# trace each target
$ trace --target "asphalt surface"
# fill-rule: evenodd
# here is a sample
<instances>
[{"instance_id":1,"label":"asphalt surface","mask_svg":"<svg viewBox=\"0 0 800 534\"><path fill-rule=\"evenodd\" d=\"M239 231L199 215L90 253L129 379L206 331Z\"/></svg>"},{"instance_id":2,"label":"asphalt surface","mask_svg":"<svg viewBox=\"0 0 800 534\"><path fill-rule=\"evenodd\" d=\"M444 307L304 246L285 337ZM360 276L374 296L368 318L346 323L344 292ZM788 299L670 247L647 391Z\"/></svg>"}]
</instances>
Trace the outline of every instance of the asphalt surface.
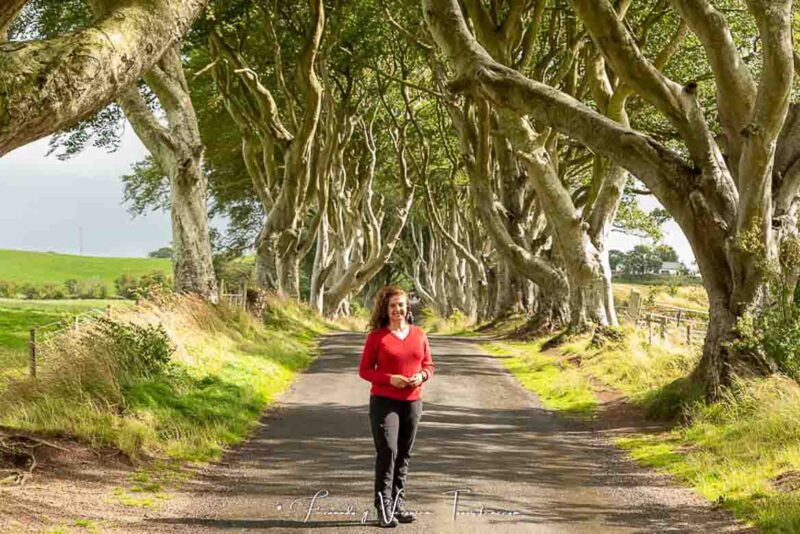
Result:
<instances>
[{"instance_id":1,"label":"asphalt surface","mask_svg":"<svg viewBox=\"0 0 800 534\"><path fill-rule=\"evenodd\" d=\"M411 461L408 488L408 508L418 511L418 521L392 530L407 533L525 533L708 532L753 532L736 525L726 513L712 508L689 492L625 459L601 434L542 408L535 396L523 389L497 358L484 355L473 340L431 336L432 351L437 372L423 390L423 415ZM356 375L364 335L338 334L325 338L321 355L267 413L253 438L236 448L190 483L160 511L125 530L148 532L206 532L213 531L326 532L346 533L378 531L372 500L374 453L367 412L369 385Z\"/></svg>"}]
</instances>

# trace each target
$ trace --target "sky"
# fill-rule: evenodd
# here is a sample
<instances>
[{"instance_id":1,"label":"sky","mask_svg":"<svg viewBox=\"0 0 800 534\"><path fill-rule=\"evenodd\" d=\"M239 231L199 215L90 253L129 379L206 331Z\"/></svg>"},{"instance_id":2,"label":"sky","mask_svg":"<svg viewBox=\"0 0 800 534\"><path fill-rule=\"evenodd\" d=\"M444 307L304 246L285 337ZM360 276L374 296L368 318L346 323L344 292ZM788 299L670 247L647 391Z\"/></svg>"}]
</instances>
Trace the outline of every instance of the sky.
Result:
<instances>
[{"instance_id":1,"label":"sky","mask_svg":"<svg viewBox=\"0 0 800 534\"><path fill-rule=\"evenodd\" d=\"M171 239L170 219L168 213L156 212L133 218L122 204L123 186L120 177L130 172L133 163L144 158L147 152L128 125L119 151L110 154L101 149L88 148L79 155L67 161L60 161L54 156L46 156L48 139L43 139L19 148L0 159L0 248L80 254L80 234L83 229L83 255L102 256L143 257L149 252L169 244Z\"/></svg>"},{"instance_id":2,"label":"sky","mask_svg":"<svg viewBox=\"0 0 800 534\"><path fill-rule=\"evenodd\" d=\"M131 171L131 165L145 157L146 150L128 125L119 150L109 154L104 150L91 147L70 160L60 161L54 156L46 156L48 139L43 139L20 148L0 158L0 248L78 254L81 250L81 228L83 236L83 255L99 256L144 257L149 252L170 244L171 234L169 215L160 211L133 218L122 203L123 189L120 177ZM670 221L664 225L664 242L674 247L685 264L692 265L693 256L689 245L676 223ZM608 246L612 249L627 250L647 240L613 232ZM659 206L653 197L640 200L647 210Z\"/></svg>"}]
</instances>

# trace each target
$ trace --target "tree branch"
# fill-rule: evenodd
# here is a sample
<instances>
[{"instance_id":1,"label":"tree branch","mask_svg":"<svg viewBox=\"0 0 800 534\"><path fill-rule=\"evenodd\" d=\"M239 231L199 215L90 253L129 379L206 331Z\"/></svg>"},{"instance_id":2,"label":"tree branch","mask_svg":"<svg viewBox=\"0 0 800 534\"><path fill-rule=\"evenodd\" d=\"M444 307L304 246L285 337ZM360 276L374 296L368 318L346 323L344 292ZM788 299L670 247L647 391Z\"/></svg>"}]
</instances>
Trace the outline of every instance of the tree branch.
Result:
<instances>
[{"instance_id":1,"label":"tree branch","mask_svg":"<svg viewBox=\"0 0 800 534\"><path fill-rule=\"evenodd\" d=\"M129 0L117 4L110 16L83 30L46 40L0 44L0 95L0 156L20 146L65 128L90 115L111 101L121 90L131 85L161 57L166 49L178 42L204 7L207 0Z\"/></svg>"},{"instance_id":2,"label":"tree branch","mask_svg":"<svg viewBox=\"0 0 800 534\"><path fill-rule=\"evenodd\" d=\"M17 16L28 2L28 0L6 0L0 7L0 43L6 41L11 26Z\"/></svg>"}]
</instances>

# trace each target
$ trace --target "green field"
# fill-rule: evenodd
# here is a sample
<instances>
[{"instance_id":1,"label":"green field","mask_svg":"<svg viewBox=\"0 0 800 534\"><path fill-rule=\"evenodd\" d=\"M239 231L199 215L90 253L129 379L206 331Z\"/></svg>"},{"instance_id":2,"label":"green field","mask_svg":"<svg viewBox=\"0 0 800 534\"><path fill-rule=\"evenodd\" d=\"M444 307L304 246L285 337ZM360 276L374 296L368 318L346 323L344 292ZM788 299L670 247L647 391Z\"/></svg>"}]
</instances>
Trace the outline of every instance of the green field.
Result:
<instances>
[{"instance_id":1,"label":"green field","mask_svg":"<svg viewBox=\"0 0 800 534\"><path fill-rule=\"evenodd\" d=\"M0 298L0 390L3 390L4 378L21 376L27 368L28 346L29 332L31 328L38 328L76 315L94 310L105 310L108 306L121 307L128 307L132 305L131 301L115 300L58 300L54 301L40 300L24 300Z\"/></svg>"},{"instance_id":2,"label":"green field","mask_svg":"<svg viewBox=\"0 0 800 534\"><path fill-rule=\"evenodd\" d=\"M171 259L96 257L0 249L0 280L12 281L19 285L29 283L39 286L46 283L51 283L61 286L67 279L88 280L99 280L106 283L111 295L115 294L114 280L122 274L140 276L146 273L160 270L171 276Z\"/></svg>"}]
</instances>

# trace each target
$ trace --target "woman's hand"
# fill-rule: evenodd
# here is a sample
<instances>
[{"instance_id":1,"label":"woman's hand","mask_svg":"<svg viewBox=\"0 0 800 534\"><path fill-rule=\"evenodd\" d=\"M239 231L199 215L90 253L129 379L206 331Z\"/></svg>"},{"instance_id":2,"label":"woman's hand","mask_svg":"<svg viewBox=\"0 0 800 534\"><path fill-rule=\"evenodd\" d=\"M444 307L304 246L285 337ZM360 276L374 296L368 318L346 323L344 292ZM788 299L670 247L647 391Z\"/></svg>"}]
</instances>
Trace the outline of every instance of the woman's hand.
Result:
<instances>
[{"instance_id":1,"label":"woman's hand","mask_svg":"<svg viewBox=\"0 0 800 534\"><path fill-rule=\"evenodd\" d=\"M424 380L424 374L421 372L413 375L408 379L408 382L409 386L413 387L417 387L421 385Z\"/></svg>"},{"instance_id":2,"label":"woman's hand","mask_svg":"<svg viewBox=\"0 0 800 534\"><path fill-rule=\"evenodd\" d=\"M390 380L391 385L397 388L403 388L409 385L409 379L402 375L391 375Z\"/></svg>"}]
</instances>

